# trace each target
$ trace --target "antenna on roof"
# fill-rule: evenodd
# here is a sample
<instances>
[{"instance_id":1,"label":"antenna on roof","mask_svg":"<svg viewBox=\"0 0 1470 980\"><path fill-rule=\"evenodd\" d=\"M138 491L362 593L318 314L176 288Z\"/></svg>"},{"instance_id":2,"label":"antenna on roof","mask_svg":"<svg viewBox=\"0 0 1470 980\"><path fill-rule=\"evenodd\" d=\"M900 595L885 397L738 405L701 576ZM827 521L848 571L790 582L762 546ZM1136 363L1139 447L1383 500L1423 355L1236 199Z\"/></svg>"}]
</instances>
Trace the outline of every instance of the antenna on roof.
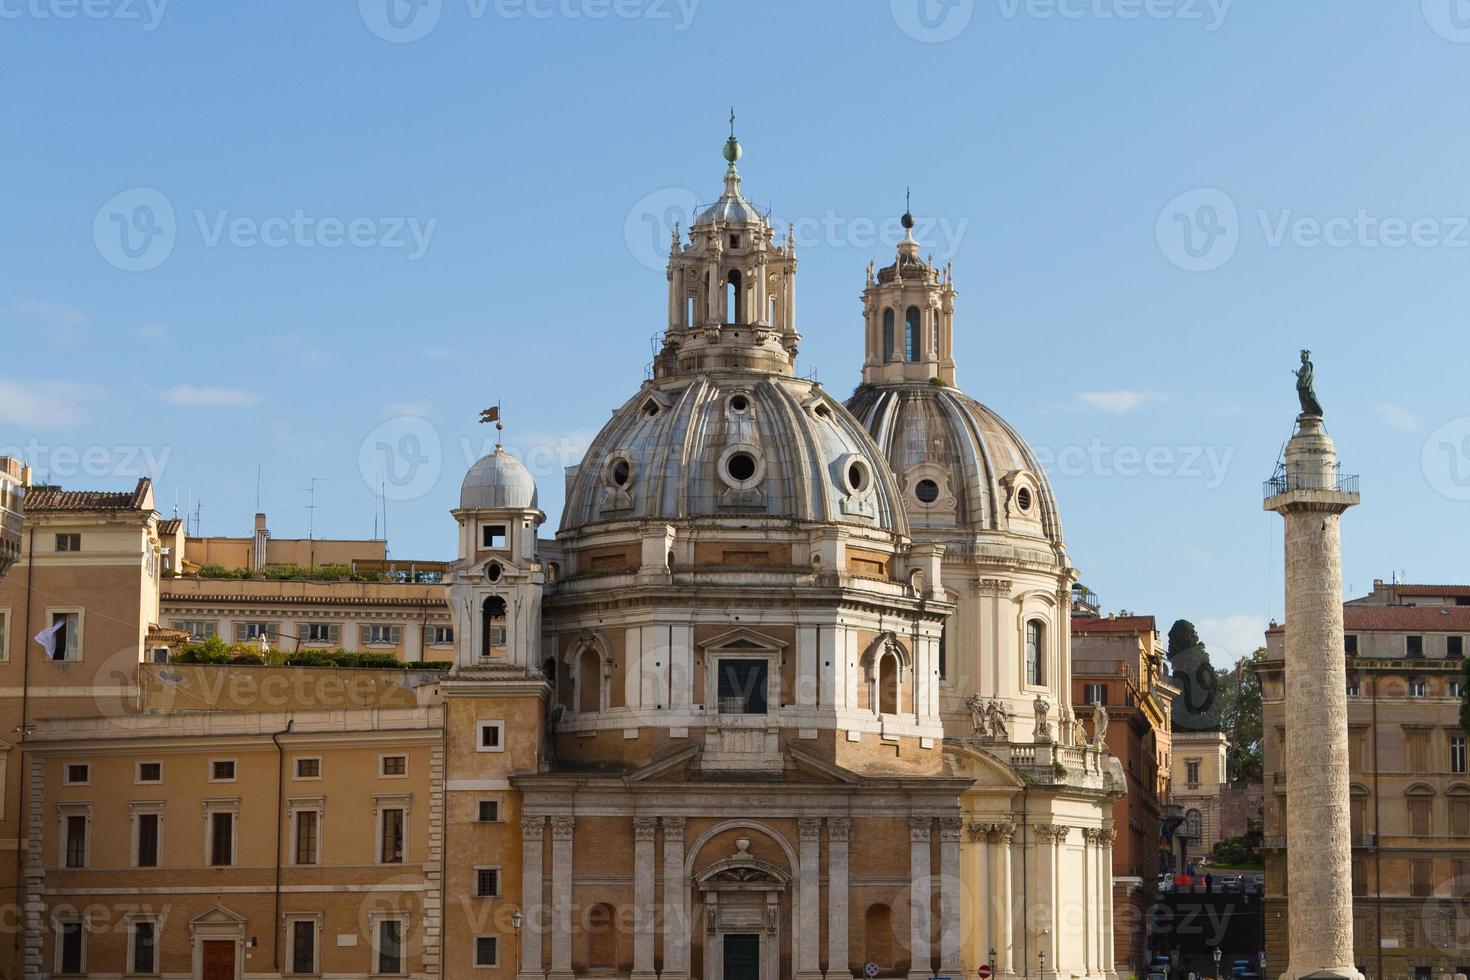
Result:
<instances>
[{"instance_id":1,"label":"antenna on roof","mask_svg":"<svg viewBox=\"0 0 1470 980\"><path fill-rule=\"evenodd\" d=\"M261 481L262 467L259 463L257 466L257 477L255 499L255 503L257 514L261 510Z\"/></svg>"}]
</instances>

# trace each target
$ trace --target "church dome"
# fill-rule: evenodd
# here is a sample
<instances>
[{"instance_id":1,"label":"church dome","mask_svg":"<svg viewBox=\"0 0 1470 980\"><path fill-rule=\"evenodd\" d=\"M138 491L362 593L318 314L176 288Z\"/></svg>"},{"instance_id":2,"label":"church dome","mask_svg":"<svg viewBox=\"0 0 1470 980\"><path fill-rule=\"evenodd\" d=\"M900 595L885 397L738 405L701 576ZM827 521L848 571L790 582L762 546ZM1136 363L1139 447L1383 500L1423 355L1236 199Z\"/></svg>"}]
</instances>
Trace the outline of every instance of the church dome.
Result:
<instances>
[{"instance_id":1,"label":"church dome","mask_svg":"<svg viewBox=\"0 0 1470 980\"><path fill-rule=\"evenodd\" d=\"M537 489L533 477L521 462L506 453L502 447L497 446L494 453L484 456L471 467L462 483L460 509L538 509Z\"/></svg>"},{"instance_id":2,"label":"church dome","mask_svg":"<svg viewBox=\"0 0 1470 980\"><path fill-rule=\"evenodd\" d=\"M690 375L661 384L646 384L639 394L622 406L594 440L582 463L570 474L561 530L568 531L599 522L708 517L783 518L802 522L849 523L907 534L907 523L896 485L876 447L856 419L815 383L776 374Z\"/></svg>"},{"instance_id":3,"label":"church dome","mask_svg":"<svg viewBox=\"0 0 1470 980\"><path fill-rule=\"evenodd\" d=\"M987 407L947 385L926 383L864 386L846 403L848 408L874 437L897 480L913 529L951 530L973 535L999 533L1044 544L1053 557L1061 557L1065 548L1058 504L1035 453L1008 423Z\"/></svg>"}]
</instances>

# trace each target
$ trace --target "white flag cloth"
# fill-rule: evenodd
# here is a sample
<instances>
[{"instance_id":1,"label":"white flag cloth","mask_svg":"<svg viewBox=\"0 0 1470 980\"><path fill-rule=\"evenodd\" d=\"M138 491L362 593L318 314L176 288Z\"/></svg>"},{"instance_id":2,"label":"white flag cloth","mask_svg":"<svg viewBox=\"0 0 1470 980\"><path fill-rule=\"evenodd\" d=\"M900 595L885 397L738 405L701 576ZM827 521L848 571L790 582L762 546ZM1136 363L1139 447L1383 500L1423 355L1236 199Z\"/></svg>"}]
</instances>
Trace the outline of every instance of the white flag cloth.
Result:
<instances>
[{"instance_id":1,"label":"white flag cloth","mask_svg":"<svg viewBox=\"0 0 1470 980\"><path fill-rule=\"evenodd\" d=\"M57 634L65 631L66 620L60 619L48 628L42 630L34 637L35 641L42 646L46 653L48 660L57 660Z\"/></svg>"}]
</instances>

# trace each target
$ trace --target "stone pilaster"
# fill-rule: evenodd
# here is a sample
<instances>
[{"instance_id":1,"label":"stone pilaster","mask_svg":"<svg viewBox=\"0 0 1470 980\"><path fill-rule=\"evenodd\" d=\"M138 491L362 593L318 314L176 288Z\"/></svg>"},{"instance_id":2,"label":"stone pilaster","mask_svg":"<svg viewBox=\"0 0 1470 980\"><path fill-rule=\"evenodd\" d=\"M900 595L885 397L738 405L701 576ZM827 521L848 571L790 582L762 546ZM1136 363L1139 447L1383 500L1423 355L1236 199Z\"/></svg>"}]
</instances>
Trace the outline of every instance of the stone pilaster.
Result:
<instances>
[{"instance_id":1,"label":"stone pilaster","mask_svg":"<svg viewBox=\"0 0 1470 980\"><path fill-rule=\"evenodd\" d=\"M633 821L634 839L634 956L632 980L651 980L657 975L654 969L655 922L655 851L658 820L654 817L635 817Z\"/></svg>"},{"instance_id":2,"label":"stone pilaster","mask_svg":"<svg viewBox=\"0 0 1470 980\"><path fill-rule=\"evenodd\" d=\"M1008 822L995 824L990 832L992 884L992 942L996 952L996 972L1003 977L1015 976L1014 949L1014 917L1011 852L1015 825Z\"/></svg>"},{"instance_id":3,"label":"stone pilaster","mask_svg":"<svg viewBox=\"0 0 1470 980\"><path fill-rule=\"evenodd\" d=\"M1057 935L1059 924L1055 914L1059 899L1057 883L1057 859L1058 841L1068 830L1060 825L1039 824L1033 827L1033 856L1032 877L1035 895L1033 904L1036 914L1032 916L1030 908L1024 912L1028 931L1034 926L1035 941L1031 954L1035 961L1022 965L1023 974L1041 970L1043 960L1039 954L1045 952L1045 970L1055 974L1057 965Z\"/></svg>"},{"instance_id":4,"label":"stone pilaster","mask_svg":"<svg viewBox=\"0 0 1470 980\"><path fill-rule=\"evenodd\" d=\"M545 822L545 816L526 816L521 819L522 843L522 888L521 905L524 918L522 927L519 980L538 980L544 976L543 957L543 936L548 916L544 900L543 877L543 857Z\"/></svg>"},{"instance_id":5,"label":"stone pilaster","mask_svg":"<svg viewBox=\"0 0 1470 980\"><path fill-rule=\"evenodd\" d=\"M849 844L851 820L847 818L829 818L827 822L828 838L828 957L827 980L848 980L852 977L851 960L848 943L849 875Z\"/></svg>"},{"instance_id":6,"label":"stone pilaster","mask_svg":"<svg viewBox=\"0 0 1470 980\"><path fill-rule=\"evenodd\" d=\"M954 977L963 976L961 906L962 888L960 858L960 849L963 821L957 817L940 819L940 974Z\"/></svg>"},{"instance_id":7,"label":"stone pilaster","mask_svg":"<svg viewBox=\"0 0 1470 980\"><path fill-rule=\"evenodd\" d=\"M931 863L932 817L911 817L909 821L911 844L911 898L910 917L911 931L910 946L911 958L909 976L910 980L925 980L932 976L931 962L932 913L931 909L932 875Z\"/></svg>"},{"instance_id":8,"label":"stone pilaster","mask_svg":"<svg viewBox=\"0 0 1470 980\"><path fill-rule=\"evenodd\" d=\"M1114 894L1112 882L1112 869L1113 865L1112 846L1117 836L1117 831L1112 828L1105 828L1100 834L1102 869L1103 928L1101 939L1102 969L1107 977L1116 978L1116 955L1114 945Z\"/></svg>"},{"instance_id":9,"label":"stone pilaster","mask_svg":"<svg viewBox=\"0 0 1470 980\"><path fill-rule=\"evenodd\" d=\"M803 818L798 821L799 842L798 927L793 944L796 980L819 980L822 976L820 965L820 853L821 820L817 818Z\"/></svg>"},{"instance_id":10,"label":"stone pilaster","mask_svg":"<svg viewBox=\"0 0 1470 980\"><path fill-rule=\"evenodd\" d=\"M550 980L573 980L571 963L572 923L573 845L575 818L571 816L553 816L552 821L552 943Z\"/></svg>"},{"instance_id":11,"label":"stone pilaster","mask_svg":"<svg viewBox=\"0 0 1470 980\"><path fill-rule=\"evenodd\" d=\"M681 817L664 817L661 821L663 829L663 854L664 862L663 879L664 901L663 958L662 980L686 980L689 970L689 949L692 939L689 917L686 908L687 885L684 874L686 818Z\"/></svg>"}]
</instances>

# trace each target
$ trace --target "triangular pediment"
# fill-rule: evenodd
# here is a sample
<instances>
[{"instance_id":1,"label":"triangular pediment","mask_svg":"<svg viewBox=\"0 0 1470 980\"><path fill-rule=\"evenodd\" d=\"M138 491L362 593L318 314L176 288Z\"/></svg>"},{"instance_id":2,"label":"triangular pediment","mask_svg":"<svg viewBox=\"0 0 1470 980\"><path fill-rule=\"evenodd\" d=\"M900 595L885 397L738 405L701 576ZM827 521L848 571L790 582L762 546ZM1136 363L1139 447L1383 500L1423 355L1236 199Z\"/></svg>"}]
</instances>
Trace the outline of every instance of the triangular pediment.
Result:
<instances>
[{"instance_id":1,"label":"triangular pediment","mask_svg":"<svg viewBox=\"0 0 1470 980\"><path fill-rule=\"evenodd\" d=\"M969 778L975 780L976 788L999 788L1007 790L1018 790L1024 787L1023 782L1011 768L983 750L947 741L943 748L946 764L947 775L959 778Z\"/></svg>"},{"instance_id":2,"label":"triangular pediment","mask_svg":"<svg viewBox=\"0 0 1470 980\"><path fill-rule=\"evenodd\" d=\"M245 918L222 906L216 904L188 922L191 926L206 925L245 925Z\"/></svg>"},{"instance_id":3,"label":"triangular pediment","mask_svg":"<svg viewBox=\"0 0 1470 980\"><path fill-rule=\"evenodd\" d=\"M700 753L699 745L692 744L658 757L625 777L625 782L652 782L683 774L697 759Z\"/></svg>"},{"instance_id":4,"label":"triangular pediment","mask_svg":"<svg viewBox=\"0 0 1470 980\"><path fill-rule=\"evenodd\" d=\"M789 646L788 642L742 627L718 635L701 643L700 646L707 650L726 649L746 649L779 650Z\"/></svg>"},{"instance_id":5,"label":"triangular pediment","mask_svg":"<svg viewBox=\"0 0 1470 980\"><path fill-rule=\"evenodd\" d=\"M861 776L835 763L817 757L794 746L789 746L786 751L787 758L795 768L822 781L846 784L857 784L861 782Z\"/></svg>"}]
</instances>

